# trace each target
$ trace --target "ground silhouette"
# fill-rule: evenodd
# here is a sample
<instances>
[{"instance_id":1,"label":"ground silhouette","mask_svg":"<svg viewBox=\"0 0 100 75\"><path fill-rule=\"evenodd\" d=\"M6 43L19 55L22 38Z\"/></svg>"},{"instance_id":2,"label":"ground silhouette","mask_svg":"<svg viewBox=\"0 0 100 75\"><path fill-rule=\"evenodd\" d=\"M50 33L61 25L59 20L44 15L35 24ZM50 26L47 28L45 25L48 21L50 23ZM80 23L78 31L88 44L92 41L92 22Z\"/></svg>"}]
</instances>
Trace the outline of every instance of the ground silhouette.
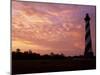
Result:
<instances>
[{"instance_id":1,"label":"ground silhouette","mask_svg":"<svg viewBox=\"0 0 100 75\"><path fill-rule=\"evenodd\" d=\"M96 67L96 58L95 56L91 57L79 56L65 56L65 55L61 53L62 54L55 54L52 52L49 54L40 55L40 54L33 52L31 51L33 50L24 51L26 52L21 52L21 51L18 47L18 49L15 50L17 51L13 51L12 54L12 74L20 74L33 73L37 73L48 72L52 72L65 71L80 70L95 69Z\"/></svg>"}]
</instances>

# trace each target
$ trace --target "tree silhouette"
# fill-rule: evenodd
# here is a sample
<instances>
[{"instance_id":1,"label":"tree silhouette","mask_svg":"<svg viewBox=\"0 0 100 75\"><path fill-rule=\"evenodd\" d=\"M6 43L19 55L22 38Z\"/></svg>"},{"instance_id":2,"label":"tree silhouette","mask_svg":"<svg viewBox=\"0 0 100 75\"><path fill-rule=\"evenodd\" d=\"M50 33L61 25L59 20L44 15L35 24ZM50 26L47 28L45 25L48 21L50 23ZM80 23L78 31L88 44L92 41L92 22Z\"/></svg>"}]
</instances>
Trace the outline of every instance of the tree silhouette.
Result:
<instances>
[{"instance_id":1,"label":"tree silhouette","mask_svg":"<svg viewBox=\"0 0 100 75\"><path fill-rule=\"evenodd\" d=\"M28 51L21 52L21 49L17 48L15 52L14 50L12 53L12 59L15 60L31 60L44 59L54 59L52 60L59 59L64 59L71 60L76 59L85 58L85 57L81 55L79 56L68 56L66 57L63 53L59 54L56 54L52 52L49 54L40 55L39 53L31 52L33 51L29 49ZM95 57L96 56L92 57L95 58Z\"/></svg>"},{"instance_id":2,"label":"tree silhouette","mask_svg":"<svg viewBox=\"0 0 100 75\"><path fill-rule=\"evenodd\" d=\"M16 50L17 53L20 53L21 50L18 48Z\"/></svg>"},{"instance_id":3,"label":"tree silhouette","mask_svg":"<svg viewBox=\"0 0 100 75\"><path fill-rule=\"evenodd\" d=\"M15 52L12 52L12 57L13 59L17 59L20 60L18 59L25 60L29 60L42 59L54 59L67 58L63 55L65 54L60 53L62 54L54 54L52 51L49 56L48 54L42 55L38 54L40 53L36 53L34 52L33 54L32 50L28 49L30 50L22 52L21 51L18 47Z\"/></svg>"}]
</instances>

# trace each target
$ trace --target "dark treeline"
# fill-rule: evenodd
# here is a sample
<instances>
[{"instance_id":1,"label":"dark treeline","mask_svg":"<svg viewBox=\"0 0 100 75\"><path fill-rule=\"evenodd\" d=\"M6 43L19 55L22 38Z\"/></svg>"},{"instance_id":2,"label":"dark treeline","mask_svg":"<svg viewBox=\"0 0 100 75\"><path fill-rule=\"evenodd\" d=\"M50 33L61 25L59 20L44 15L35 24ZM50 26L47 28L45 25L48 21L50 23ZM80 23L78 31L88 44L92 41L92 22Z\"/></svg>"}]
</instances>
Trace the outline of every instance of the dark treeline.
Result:
<instances>
[{"instance_id":1,"label":"dark treeline","mask_svg":"<svg viewBox=\"0 0 100 75\"><path fill-rule=\"evenodd\" d=\"M65 55L61 53L62 54L54 54L52 51L50 54L40 55L39 53L35 53L34 51L34 54L31 50L22 52L21 51L20 49L16 49L16 51L13 51L12 54L12 59L15 60L21 60L19 59L24 60L30 60L43 59L66 59L67 57L67 59L80 58L84 58L84 56L72 56L74 57L68 56L66 57Z\"/></svg>"},{"instance_id":2,"label":"dark treeline","mask_svg":"<svg viewBox=\"0 0 100 75\"><path fill-rule=\"evenodd\" d=\"M28 60L33 59L62 59L67 58L63 55L65 54L54 54L53 52L49 54L41 55L39 53L35 53L34 51L34 54L31 50L22 52L21 51L20 49L16 49L16 51L13 51L12 54L12 59L19 59L17 60L22 59L30 59Z\"/></svg>"}]
</instances>

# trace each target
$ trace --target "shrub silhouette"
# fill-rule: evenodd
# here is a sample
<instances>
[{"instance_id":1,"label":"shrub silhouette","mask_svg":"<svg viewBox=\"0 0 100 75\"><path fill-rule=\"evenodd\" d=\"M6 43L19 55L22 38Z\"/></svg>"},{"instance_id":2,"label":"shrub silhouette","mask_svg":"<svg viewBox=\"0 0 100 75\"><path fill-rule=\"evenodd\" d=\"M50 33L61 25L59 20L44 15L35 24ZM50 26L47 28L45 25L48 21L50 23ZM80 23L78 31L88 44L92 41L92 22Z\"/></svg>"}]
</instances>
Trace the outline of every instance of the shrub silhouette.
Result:
<instances>
[{"instance_id":1,"label":"shrub silhouette","mask_svg":"<svg viewBox=\"0 0 100 75\"><path fill-rule=\"evenodd\" d=\"M21 52L21 51L18 47L18 49L15 50L17 51L13 51L12 54L12 59L16 59L21 60L19 59L23 60L21 59L25 60L23 59L27 60L25 59L29 60L40 59L60 59L67 58L63 55L65 54L54 54L52 51L49 56L49 54L41 55L39 53L35 53L35 51L33 54L32 50L28 50L28 51Z\"/></svg>"},{"instance_id":2,"label":"shrub silhouette","mask_svg":"<svg viewBox=\"0 0 100 75\"><path fill-rule=\"evenodd\" d=\"M15 60L31 60L44 59L55 59L53 60L58 59L65 59L70 60L74 59L87 58L83 56L85 55L81 56L83 55L77 56L68 56L66 57L63 53L59 54L56 54L52 52L49 54L40 55L39 53L35 53L35 51L33 54L32 50L30 50L22 52L21 51L18 47L15 52L14 50L12 53L12 59ZM95 56L91 58L97 58Z\"/></svg>"}]
</instances>

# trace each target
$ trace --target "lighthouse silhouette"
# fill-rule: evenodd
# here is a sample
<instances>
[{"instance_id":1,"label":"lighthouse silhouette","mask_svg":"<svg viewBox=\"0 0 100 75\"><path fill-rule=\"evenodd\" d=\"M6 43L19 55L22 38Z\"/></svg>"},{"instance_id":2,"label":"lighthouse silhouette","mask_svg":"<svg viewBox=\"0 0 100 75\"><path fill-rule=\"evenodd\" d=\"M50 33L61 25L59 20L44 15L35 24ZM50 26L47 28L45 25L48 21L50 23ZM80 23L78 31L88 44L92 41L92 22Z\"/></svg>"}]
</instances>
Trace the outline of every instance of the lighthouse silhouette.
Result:
<instances>
[{"instance_id":1,"label":"lighthouse silhouette","mask_svg":"<svg viewBox=\"0 0 100 75\"><path fill-rule=\"evenodd\" d=\"M84 56L87 57L93 57L92 46L91 34L90 27L90 18L88 13L87 13L84 19L85 21L85 25L86 23L85 28L85 49Z\"/></svg>"}]
</instances>

